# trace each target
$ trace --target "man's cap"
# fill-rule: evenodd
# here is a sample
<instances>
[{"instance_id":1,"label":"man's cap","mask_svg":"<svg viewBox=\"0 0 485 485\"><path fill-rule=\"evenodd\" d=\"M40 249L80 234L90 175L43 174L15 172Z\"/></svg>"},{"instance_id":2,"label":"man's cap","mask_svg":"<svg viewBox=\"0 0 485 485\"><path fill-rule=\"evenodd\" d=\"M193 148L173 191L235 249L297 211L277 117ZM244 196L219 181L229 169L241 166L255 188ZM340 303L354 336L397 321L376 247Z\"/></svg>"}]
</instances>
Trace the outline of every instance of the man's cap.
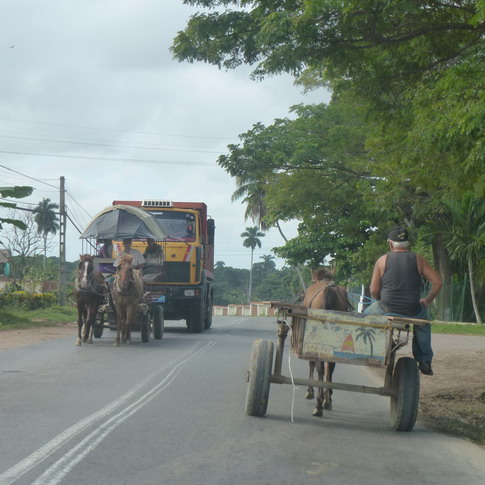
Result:
<instances>
[{"instance_id":1,"label":"man's cap","mask_svg":"<svg viewBox=\"0 0 485 485\"><path fill-rule=\"evenodd\" d=\"M403 242L408 241L408 233L406 228L402 227L395 227L395 228L391 230L388 236L388 240L395 242Z\"/></svg>"}]
</instances>

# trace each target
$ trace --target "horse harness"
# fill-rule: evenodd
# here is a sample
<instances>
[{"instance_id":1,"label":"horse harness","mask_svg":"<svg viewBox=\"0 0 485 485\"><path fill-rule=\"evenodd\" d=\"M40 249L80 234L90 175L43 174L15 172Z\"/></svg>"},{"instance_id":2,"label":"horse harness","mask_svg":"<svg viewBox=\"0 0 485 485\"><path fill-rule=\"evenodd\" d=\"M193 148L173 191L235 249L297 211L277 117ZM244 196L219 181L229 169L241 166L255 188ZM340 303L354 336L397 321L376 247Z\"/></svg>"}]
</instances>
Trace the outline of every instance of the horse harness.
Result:
<instances>
[{"instance_id":1,"label":"horse harness","mask_svg":"<svg viewBox=\"0 0 485 485\"><path fill-rule=\"evenodd\" d=\"M308 305L311 309L311 305L316 297L327 288L332 287L336 287L337 285L332 281L330 281L319 289L313 296L311 300L308 304Z\"/></svg>"}]
</instances>

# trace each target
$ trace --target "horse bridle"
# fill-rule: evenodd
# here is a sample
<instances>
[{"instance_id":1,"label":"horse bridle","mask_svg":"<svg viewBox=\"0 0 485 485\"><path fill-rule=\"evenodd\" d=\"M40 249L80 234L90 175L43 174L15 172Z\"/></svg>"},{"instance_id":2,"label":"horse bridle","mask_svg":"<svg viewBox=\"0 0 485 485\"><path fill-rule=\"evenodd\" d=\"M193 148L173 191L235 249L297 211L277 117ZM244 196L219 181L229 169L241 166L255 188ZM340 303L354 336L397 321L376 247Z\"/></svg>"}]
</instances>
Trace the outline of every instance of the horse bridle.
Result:
<instances>
[{"instance_id":1,"label":"horse bridle","mask_svg":"<svg viewBox=\"0 0 485 485\"><path fill-rule=\"evenodd\" d=\"M125 289L120 288L119 281L119 273L115 273L115 280L113 286L113 290L118 293L122 294L127 292L130 286L130 285L135 283L134 274L133 272L132 274L132 278L128 280L128 283Z\"/></svg>"},{"instance_id":2,"label":"horse bridle","mask_svg":"<svg viewBox=\"0 0 485 485\"><path fill-rule=\"evenodd\" d=\"M94 266L93 264L93 268L90 273L89 271L87 277L88 285L85 289L79 286L79 291L82 292L89 292L94 293L98 295L104 295L104 293L99 293L96 289L96 285L92 283L95 282L94 275ZM78 275L78 279L81 274L80 272ZM83 261L83 263L89 262L87 261ZM78 273L80 270L80 268L78 268Z\"/></svg>"}]
</instances>

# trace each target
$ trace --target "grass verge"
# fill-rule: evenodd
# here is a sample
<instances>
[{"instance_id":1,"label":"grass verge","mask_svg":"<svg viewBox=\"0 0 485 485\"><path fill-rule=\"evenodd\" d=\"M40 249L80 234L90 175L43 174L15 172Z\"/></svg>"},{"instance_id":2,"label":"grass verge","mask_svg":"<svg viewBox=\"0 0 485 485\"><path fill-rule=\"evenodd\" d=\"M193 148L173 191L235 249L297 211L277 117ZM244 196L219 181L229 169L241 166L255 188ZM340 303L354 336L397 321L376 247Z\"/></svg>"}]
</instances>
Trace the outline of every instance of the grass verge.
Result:
<instances>
[{"instance_id":1,"label":"grass verge","mask_svg":"<svg viewBox=\"0 0 485 485\"><path fill-rule=\"evenodd\" d=\"M59 323L71 323L77 320L77 312L76 308L64 306L52 306L52 307L31 311L19 310L12 308L0 308L0 330L22 329L36 327L54 326Z\"/></svg>"},{"instance_id":2,"label":"grass verge","mask_svg":"<svg viewBox=\"0 0 485 485\"><path fill-rule=\"evenodd\" d=\"M432 321L432 332L440 334L467 335L485 336L485 324L465 324L446 322L436 321Z\"/></svg>"}]
</instances>

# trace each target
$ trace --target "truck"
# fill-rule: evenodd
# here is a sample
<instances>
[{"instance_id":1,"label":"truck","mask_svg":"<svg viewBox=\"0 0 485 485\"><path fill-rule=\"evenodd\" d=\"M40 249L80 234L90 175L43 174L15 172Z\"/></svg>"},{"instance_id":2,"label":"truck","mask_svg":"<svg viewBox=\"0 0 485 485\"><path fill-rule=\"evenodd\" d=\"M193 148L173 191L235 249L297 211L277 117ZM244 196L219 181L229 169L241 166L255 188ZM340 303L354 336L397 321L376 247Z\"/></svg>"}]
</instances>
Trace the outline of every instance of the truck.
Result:
<instances>
[{"instance_id":1,"label":"truck","mask_svg":"<svg viewBox=\"0 0 485 485\"><path fill-rule=\"evenodd\" d=\"M162 259L159 271L144 276L146 301L163 307L163 318L169 320L185 320L188 330L197 334L212 326L213 300L215 222L207 213L207 205L202 202L177 202L165 200L146 200L138 201L116 200L112 205L125 205L138 207L151 214L165 235L164 239L155 241L162 249ZM131 244L143 254L147 246L146 240L135 240Z\"/></svg>"}]
</instances>

